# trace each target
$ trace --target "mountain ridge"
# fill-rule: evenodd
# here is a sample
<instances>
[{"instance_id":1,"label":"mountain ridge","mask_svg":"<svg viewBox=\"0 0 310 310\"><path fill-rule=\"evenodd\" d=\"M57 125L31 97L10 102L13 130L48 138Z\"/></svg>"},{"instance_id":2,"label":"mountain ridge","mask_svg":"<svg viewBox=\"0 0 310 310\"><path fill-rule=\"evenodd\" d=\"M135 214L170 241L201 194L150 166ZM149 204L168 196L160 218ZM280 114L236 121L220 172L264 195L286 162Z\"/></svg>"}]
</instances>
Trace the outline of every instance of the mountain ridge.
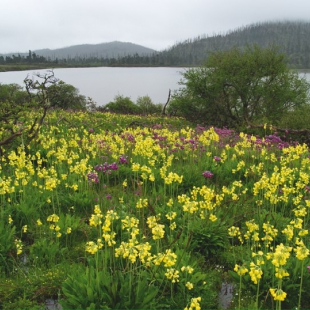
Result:
<instances>
[{"instance_id":1,"label":"mountain ridge","mask_svg":"<svg viewBox=\"0 0 310 310\"><path fill-rule=\"evenodd\" d=\"M132 55L137 54L142 56L150 54L156 52L156 50L137 44L130 42L113 41L109 42L105 42L96 44L81 44L64 47L60 48L52 49L47 48L34 50L30 52L46 58L51 58L51 60L55 60L57 58L61 58L88 57L101 57L108 58L128 55ZM12 53L0 54L2 56L8 56L17 55L26 56L30 53Z\"/></svg>"},{"instance_id":2,"label":"mountain ridge","mask_svg":"<svg viewBox=\"0 0 310 310\"><path fill-rule=\"evenodd\" d=\"M310 22L302 21L274 21L272 22L264 22L251 24L229 31L225 34L214 35L210 37L204 36L186 40L178 43L168 49L164 50L161 55L163 63L167 59L171 59L179 65L201 65L204 61L209 53L218 50L227 50L236 47L242 48L247 45L256 44L263 48L273 45L278 46L280 51L286 55L288 59L288 63L297 68L310 68Z\"/></svg>"}]
</instances>

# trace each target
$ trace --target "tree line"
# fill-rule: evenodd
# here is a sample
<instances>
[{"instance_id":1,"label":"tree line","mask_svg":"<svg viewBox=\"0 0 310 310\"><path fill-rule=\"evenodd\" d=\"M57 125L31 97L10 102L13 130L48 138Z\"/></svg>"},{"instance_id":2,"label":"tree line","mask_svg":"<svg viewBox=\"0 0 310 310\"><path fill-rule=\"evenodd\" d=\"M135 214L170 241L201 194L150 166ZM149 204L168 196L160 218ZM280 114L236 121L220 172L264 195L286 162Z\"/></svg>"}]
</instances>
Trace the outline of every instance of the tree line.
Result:
<instances>
[{"instance_id":1,"label":"tree line","mask_svg":"<svg viewBox=\"0 0 310 310\"><path fill-rule=\"evenodd\" d=\"M310 23L304 22L266 22L249 25L223 34L219 34L209 37L205 35L175 43L173 46L160 52L142 55L137 53L133 54L109 56L75 56L69 55L64 58L46 58L30 51L27 56L16 55L6 56L0 56L0 64L35 64L44 63L62 66L199 66L203 64L208 56L215 51L223 51L228 50L234 47L244 48L248 45L257 44L262 48L266 48L272 44L278 47L281 52L286 56L286 62L291 68L302 69L310 68Z\"/></svg>"}]
</instances>

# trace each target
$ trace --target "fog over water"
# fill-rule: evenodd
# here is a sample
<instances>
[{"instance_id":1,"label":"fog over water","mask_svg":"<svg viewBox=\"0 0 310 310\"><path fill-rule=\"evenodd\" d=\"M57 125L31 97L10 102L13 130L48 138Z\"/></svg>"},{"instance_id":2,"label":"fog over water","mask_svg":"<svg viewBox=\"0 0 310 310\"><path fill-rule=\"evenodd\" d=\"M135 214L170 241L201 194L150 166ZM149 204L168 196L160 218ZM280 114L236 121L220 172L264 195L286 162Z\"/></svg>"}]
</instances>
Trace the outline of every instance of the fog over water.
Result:
<instances>
[{"instance_id":1,"label":"fog over water","mask_svg":"<svg viewBox=\"0 0 310 310\"><path fill-rule=\"evenodd\" d=\"M181 68L170 68L165 67L153 68L148 68L100 67L98 68L74 68L54 69L55 77L79 89L81 95L92 98L98 105L104 105L114 100L116 95L129 96L134 103L139 96L144 96L148 95L154 103L165 103L168 97L169 89L173 92L181 87L178 83L182 77L181 73L187 69ZM37 73L44 74L48 70L33 70L29 71L0 72L0 84L6 84L15 83L23 86L23 80L29 75L30 77ZM302 77L305 76L310 83L310 72L304 71L300 73Z\"/></svg>"}]
</instances>

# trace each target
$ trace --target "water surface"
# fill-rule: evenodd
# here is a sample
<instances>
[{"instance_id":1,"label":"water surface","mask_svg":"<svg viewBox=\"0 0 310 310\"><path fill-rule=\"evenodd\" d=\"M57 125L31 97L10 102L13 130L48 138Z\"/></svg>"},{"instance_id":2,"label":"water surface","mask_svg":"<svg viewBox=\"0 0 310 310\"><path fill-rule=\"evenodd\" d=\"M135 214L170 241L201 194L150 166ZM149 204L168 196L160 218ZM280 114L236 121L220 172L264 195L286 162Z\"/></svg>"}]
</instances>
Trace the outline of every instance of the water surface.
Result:
<instances>
[{"instance_id":1,"label":"water surface","mask_svg":"<svg viewBox=\"0 0 310 310\"><path fill-rule=\"evenodd\" d=\"M99 67L97 68L75 68L53 69L55 77L79 89L80 93L86 97L90 97L99 105L104 105L112 101L116 95L121 95L129 97L135 102L139 96L150 96L154 103L164 103L167 101L169 90L173 91L181 88L178 84L181 78L180 72L183 71L183 68L122 68ZM24 71L4 72L0 73L0 83L4 84L15 83L23 86L23 80L28 76L32 76L36 73L44 74L47 70L34 70L30 71Z\"/></svg>"},{"instance_id":2,"label":"water surface","mask_svg":"<svg viewBox=\"0 0 310 310\"><path fill-rule=\"evenodd\" d=\"M104 105L114 100L116 95L129 96L134 103L139 96L150 96L154 103L164 103L167 101L169 90L173 91L180 88L179 82L182 77L181 72L185 72L185 68L169 68L165 67L153 68L104 67L96 68L72 68L54 69L55 77L79 89L80 93L86 97L90 97L99 105ZM36 73L44 74L48 70L33 70L29 71L0 72L0 83L3 84L15 83L24 86L23 81L28 75L32 76ZM301 71L300 74L304 78L305 76L310 83L310 71Z\"/></svg>"}]
</instances>

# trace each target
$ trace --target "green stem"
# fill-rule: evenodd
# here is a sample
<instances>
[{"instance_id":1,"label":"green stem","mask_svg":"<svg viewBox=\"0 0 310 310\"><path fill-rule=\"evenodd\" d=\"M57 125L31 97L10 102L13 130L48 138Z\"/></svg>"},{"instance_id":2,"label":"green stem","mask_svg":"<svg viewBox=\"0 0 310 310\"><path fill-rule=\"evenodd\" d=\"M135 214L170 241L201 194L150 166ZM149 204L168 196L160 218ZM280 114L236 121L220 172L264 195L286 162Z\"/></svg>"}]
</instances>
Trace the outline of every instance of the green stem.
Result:
<instances>
[{"instance_id":1,"label":"green stem","mask_svg":"<svg viewBox=\"0 0 310 310\"><path fill-rule=\"evenodd\" d=\"M240 310L241 308L241 274L240 276L239 279L240 277L239 284L239 289L238 304L238 309Z\"/></svg>"},{"instance_id":2,"label":"green stem","mask_svg":"<svg viewBox=\"0 0 310 310\"><path fill-rule=\"evenodd\" d=\"M258 303L259 289L260 280L259 279L257 285L256 300L256 309L259 309Z\"/></svg>"},{"instance_id":3,"label":"green stem","mask_svg":"<svg viewBox=\"0 0 310 310\"><path fill-rule=\"evenodd\" d=\"M301 273L301 278L300 282L299 295L298 305L297 309L299 310L301 306L301 298L302 290L303 280L304 264L302 260Z\"/></svg>"}]
</instances>

